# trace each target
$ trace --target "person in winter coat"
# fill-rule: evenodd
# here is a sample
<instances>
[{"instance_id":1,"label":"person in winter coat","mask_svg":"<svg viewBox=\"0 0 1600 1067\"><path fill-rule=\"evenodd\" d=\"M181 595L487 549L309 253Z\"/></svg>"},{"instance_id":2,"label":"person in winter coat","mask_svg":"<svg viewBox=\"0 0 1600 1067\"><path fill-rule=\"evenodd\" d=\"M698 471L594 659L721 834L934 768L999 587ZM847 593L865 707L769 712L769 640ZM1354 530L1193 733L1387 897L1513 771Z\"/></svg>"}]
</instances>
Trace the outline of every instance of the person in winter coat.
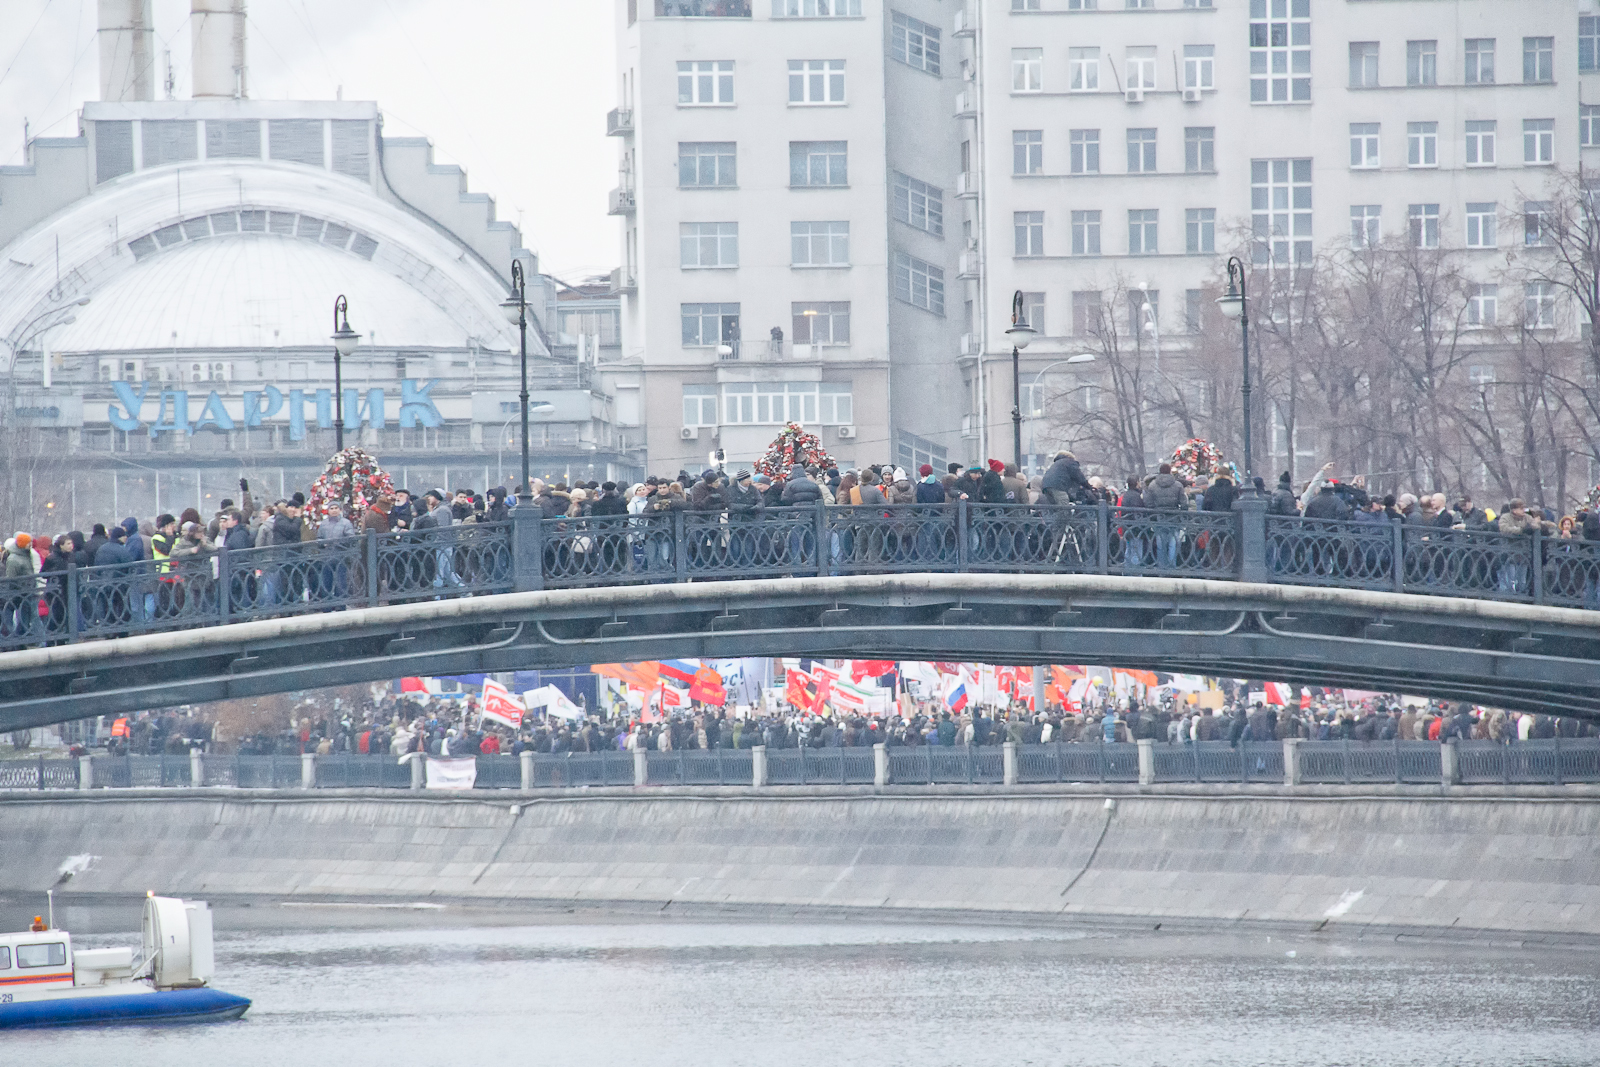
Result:
<instances>
[{"instance_id":1,"label":"person in winter coat","mask_svg":"<svg viewBox=\"0 0 1600 1067\"><path fill-rule=\"evenodd\" d=\"M969 503L977 503L980 499L982 488L982 468L974 466L969 468L957 477L950 490L951 499L957 500L966 499Z\"/></svg>"},{"instance_id":2,"label":"person in winter coat","mask_svg":"<svg viewBox=\"0 0 1600 1067\"><path fill-rule=\"evenodd\" d=\"M811 506L822 498L821 488L809 475L807 471L797 466L794 470L782 493L782 504L789 506L800 507Z\"/></svg>"},{"instance_id":3,"label":"person in winter coat","mask_svg":"<svg viewBox=\"0 0 1600 1067\"><path fill-rule=\"evenodd\" d=\"M94 566L100 567L134 562L126 544L127 532L125 527L119 525L109 529L107 540L97 548L94 559Z\"/></svg>"},{"instance_id":4,"label":"person in winter coat","mask_svg":"<svg viewBox=\"0 0 1600 1067\"><path fill-rule=\"evenodd\" d=\"M1213 482L1206 490L1201 499L1201 510L1212 512L1230 512L1238 495L1237 490L1232 481L1225 473L1219 473Z\"/></svg>"},{"instance_id":5,"label":"person in winter coat","mask_svg":"<svg viewBox=\"0 0 1600 1067\"><path fill-rule=\"evenodd\" d=\"M1020 476L1017 465L1013 462L1004 464L1001 479L1006 495L1006 502L1025 505L1030 503L1030 498L1027 481Z\"/></svg>"},{"instance_id":6,"label":"person in winter coat","mask_svg":"<svg viewBox=\"0 0 1600 1067\"><path fill-rule=\"evenodd\" d=\"M391 496L385 494L380 496L371 504L362 517L361 530L363 534L369 529L376 530L379 535L387 534L391 529L391 519L394 500Z\"/></svg>"},{"instance_id":7,"label":"person in winter coat","mask_svg":"<svg viewBox=\"0 0 1600 1067\"><path fill-rule=\"evenodd\" d=\"M355 526L341 511L335 511L323 520L317 527L316 536L317 541L327 541L355 537L357 533Z\"/></svg>"},{"instance_id":8,"label":"person in winter coat","mask_svg":"<svg viewBox=\"0 0 1600 1067\"><path fill-rule=\"evenodd\" d=\"M411 495L407 489L396 489L394 496L394 502L390 512L389 522L391 530L409 529L415 517L416 511Z\"/></svg>"},{"instance_id":9,"label":"person in winter coat","mask_svg":"<svg viewBox=\"0 0 1600 1067\"><path fill-rule=\"evenodd\" d=\"M130 562L137 562L151 558L148 545L139 531L138 520L133 517L127 517L120 524L125 533L125 546Z\"/></svg>"},{"instance_id":10,"label":"person in winter coat","mask_svg":"<svg viewBox=\"0 0 1600 1067\"><path fill-rule=\"evenodd\" d=\"M1009 502L1001 473L1004 469L1004 464L992 458L988 463L988 469L981 473L979 489L979 502L986 504L1004 504Z\"/></svg>"},{"instance_id":11,"label":"person in winter coat","mask_svg":"<svg viewBox=\"0 0 1600 1067\"><path fill-rule=\"evenodd\" d=\"M1555 526L1529 513L1522 499L1514 499L1508 503L1507 513L1498 519L1498 530L1502 535L1515 536L1531 536L1535 530L1542 530L1546 535L1555 534ZM1501 593L1520 594L1525 589L1530 566L1527 558L1511 557L1504 560L1499 567L1497 588Z\"/></svg>"},{"instance_id":12,"label":"person in winter coat","mask_svg":"<svg viewBox=\"0 0 1600 1067\"><path fill-rule=\"evenodd\" d=\"M1299 514L1298 500L1292 489L1292 480L1289 472L1285 471L1280 474L1277 485L1268 501L1268 514L1276 516L1294 516Z\"/></svg>"},{"instance_id":13,"label":"person in winter coat","mask_svg":"<svg viewBox=\"0 0 1600 1067\"><path fill-rule=\"evenodd\" d=\"M6 541L3 552L4 562L4 574L7 579L25 577L36 573L32 549L32 536L25 532L18 532L14 537Z\"/></svg>"},{"instance_id":14,"label":"person in winter coat","mask_svg":"<svg viewBox=\"0 0 1600 1067\"><path fill-rule=\"evenodd\" d=\"M253 540L242 515L238 509L230 508L223 513L216 542L217 548L225 548L230 552L253 547Z\"/></svg>"},{"instance_id":15,"label":"person in winter coat","mask_svg":"<svg viewBox=\"0 0 1600 1067\"><path fill-rule=\"evenodd\" d=\"M1058 505L1088 502L1093 494L1079 462L1071 452L1064 451L1057 454L1051 468L1045 472L1041 485L1044 501Z\"/></svg>"},{"instance_id":16,"label":"person in winter coat","mask_svg":"<svg viewBox=\"0 0 1600 1067\"><path fill-rule=\"evenodd\" d=\"M690 505L693 510L699 512L718 512L724 510L726 503L725 493L721 485L721 476L717 470L706 470L690 491Z\"/></svg>"},{"instance_id":17,"label":"person in winter coat","mask_svg":"<svg viewBox=\"0 0 1600 1067\"><path fill-rule=\"evenodd\" d=\"M590 513L593 517L610 517L625 516L627 512L627 504L619 494L616 483L608 481L601 486L600 495L592 502ZM491 505L490 515L494 515L494 509ZM491 517L490 521L498 521ZM491 498L494 491L491 489Z\"/></svg>"},{"instance_id":18,"label":"person in winter coat","mask_svg":"<svg viewBox=\"0 0 1600 1067\"><path fill-rule=\"evenodd\" d=\"M730 520L747 522L758 518L763 508L763 495L753 482L751 471L742 468L735 475L732 483L726 491L726 497Z\"/></svg>"},{"instance_id":19,"label":"person in winter coat","mask_svg":"<svg viewBox=\"0 0 1600 1067\"><path fill-rule=\"evenodd\" d=\"M892 482L886 492L890 505L912 504L916 502L917 496L915 487L903 469L896 468L893 473Z\"/></svg>"},{"instance_id":20,"label":"person in winter coat","mask_svg":"<svg viewBox=\"0 0 1600 1067\"><path fill-rule=\"evenodd\" d=\"M1145 488L1143 496L1146 507L1159 511L1175 511L1188 510L1188 497L1183 485L1172 472L1170 463L1162 463L1157 474ZM1179 527L1169 520L1158 522L1155 529L1156 566L1167 569L1176 569L1179 543Z\"/></svg>"},{"instance_id":21,"label":"person in winter coat","mask_svg":"<svg viewBox=\"0 0 1600 1067\"><path fill-rule=\"evenodd\" d=\"M1349 507L1337 493L1332 483L1324 481L1316 494L1305 506L1304 516L1309 519L1334 520L1343 520L1350 517Z\"/></svg>"},{"instance_id":22,"label":"person in winter coat","mask_svg":"<svg viewBox=\"0 0 1600 1067\"><path fill-rule=\"evenodd\" d=\"M510 507L506 504L507 494L506 489L497 486L488 490L487 494L488 502L483 521L490 522L510 521ZM615 483L606 483L610 488L612 495L616 496L616 488Z\"/></svg>"},{"instance_id":23,"label":"person in winter coat","mask_svg":"<svg viewBox=\"0 0 1600 1067\"><path fill-rule=\"evenodd\" d=\"M936 477L931 464L922 464L919 468L919 479L915 488L915 502L919 504L942 504L946 502L947 496L944 485Z\"/></svg>"}]
</instances>

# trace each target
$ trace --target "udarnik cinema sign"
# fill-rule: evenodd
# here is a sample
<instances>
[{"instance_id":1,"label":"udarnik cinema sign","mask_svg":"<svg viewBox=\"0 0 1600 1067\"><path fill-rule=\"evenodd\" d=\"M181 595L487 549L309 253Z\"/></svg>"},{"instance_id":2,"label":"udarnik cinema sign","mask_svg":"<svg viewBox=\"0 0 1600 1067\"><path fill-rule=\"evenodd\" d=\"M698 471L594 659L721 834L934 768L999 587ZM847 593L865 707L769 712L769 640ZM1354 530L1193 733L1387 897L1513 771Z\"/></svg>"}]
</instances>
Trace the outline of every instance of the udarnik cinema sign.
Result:
<instances>
[{"instance_id":1,"label":"udarnik cinema sign","mask_svg":"<svg viewBox=\"0 0 1600 1067\"><path fill-rule=\"evenodd\" d=\"M199 405L192 405L189 391L152 387L153 383L114 382L115 400L107 405L107 421L118 430L131 433L144 428L152 438L163 432L191 435L208 426L223 432L287 421L291 441L305 438L308 405L318 429L334 428L333 390L327 388L282 390L271 384L243 392L240 399L226 398L213 389ZM429 394L437 382L402 381L397 423L401 429L440 426L444 420ZM345 388L343 400L344 429L351 430L364 425L382 428L390 425L385 390L369 389Z\"/></svg>"}]
</instances>

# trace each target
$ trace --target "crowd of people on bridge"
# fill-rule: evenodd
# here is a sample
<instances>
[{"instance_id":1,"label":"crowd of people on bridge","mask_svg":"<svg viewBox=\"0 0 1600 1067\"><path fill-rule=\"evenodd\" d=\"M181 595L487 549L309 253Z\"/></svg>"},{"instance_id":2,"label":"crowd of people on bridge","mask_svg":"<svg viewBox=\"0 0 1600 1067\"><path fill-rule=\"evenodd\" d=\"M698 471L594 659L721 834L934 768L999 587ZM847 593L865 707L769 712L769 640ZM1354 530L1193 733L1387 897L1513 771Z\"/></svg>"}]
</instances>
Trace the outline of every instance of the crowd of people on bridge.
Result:
<instances>
[{"instance_id":1,"label":"crowd of people on bridge","mask_svg":"<svg viewBox=\"0 0 1600 1067\"><path fill-rule=\"evenodd\" d=\"M841 470L833 463L798 465L782 480L745 469L708 468L699 475L651 476L634 485L537 479L524 488L394 490L363 511L312 517L301 492L264 503L253 498L247 480L208 517L193 507L144 519L135 516L54 535L18 531L4 542L0 608L0 639L24 635L59 641L67 628L67 569L143 563L148 579L141 589L84 587L81 616L129 626L186 612L203 619L224 592L233 606L260 614L308 603L340 603L366 588L356 537L372 532L416 550L399 564L387 558L379 579L382 595L448 594L507 577L510 562L504 552L473 554L459 527L506 521L520 503L559 523L545 549L545 568L554 575L601 577L617 570L675 566L670 519L679 512L700 520L686 548L689 564L722 562L781 575L798 562L815 535L798 523L780 533L753 524L818 504L909 509L923 515L965 502L979 514L1001 505L1104 505L1112 511L1110 558L1122 569L1186 569L1190 561L1228 562L1234 549L1225 538L1189 531L1163 513L1232 511L1241 493L1227 470L1185 477L1169 464L1119 486L1086 473L1073 453L1061 452L1042 475L1026 479L1012 463L922 465L913 472L888 463ZM1399 524L1409 542L1428 548L1406 564L1420 582L1521 596L1532 577L1520 556L1449 562L1444 547L1480 532L1548 537L1546 585L1564 589L1590 609L1600 606L1600 511L1588 507L1566 515L1515 498L1493 511L1464 494L1368 494L1361 477L1337 481L1329 464L1299 487L1285 471L1271 491L1256 477L1270 516ZM938 559L954 550L945 536L910 523L871 523L869 511L862 525L833 528L830 555L839 572ZM1094 556L1093 530L1039 522L987 538L993 564L1071 563ZM1269 544L1269 562L1276 571L1363 575L1376 568L1369 556L1388 548L1347 538L1291 551ZM309 545L312 564L265 563L231 575L226 590L214 588L218 552Z\"/></svg>"}]
</instances>

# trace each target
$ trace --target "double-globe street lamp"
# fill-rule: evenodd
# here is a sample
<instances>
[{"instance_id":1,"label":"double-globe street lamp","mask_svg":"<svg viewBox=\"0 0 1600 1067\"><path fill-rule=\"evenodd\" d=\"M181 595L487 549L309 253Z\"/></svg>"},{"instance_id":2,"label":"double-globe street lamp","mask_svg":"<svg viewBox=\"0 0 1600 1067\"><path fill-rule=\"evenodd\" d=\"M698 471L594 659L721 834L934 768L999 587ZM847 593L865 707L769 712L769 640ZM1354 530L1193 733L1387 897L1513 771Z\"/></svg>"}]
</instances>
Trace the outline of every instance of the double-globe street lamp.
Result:
<instances>
[{"instance_id":1,"label":"double-globe street lamp","mask_svg":"<svg viewBox=\"0 0 1600 1067\"><path fill-rule=\"evenodd\" d=\"M336 299L334 306L334 332L331 338L334 346L335 390L335 420L336 452L343 452L344 422L342 408L342 358L351 355L360 343L360 335L349 327L347 314L348 306L346 297L341 294Z\"/></svg>"},{"instance_id":2,"label":"double-globe street lamp","mask_svg":"<svg viewBox=\"0 0 1600 1067\"><path fill-rule=\"evenodd\" d=\"M1241 325L1243 378L1242 384L1243 434L1244 466L1243 471L1243 484L1239 488L1242 493L1253 495L1256 491L1253 473L1251 423L1251 386L1248 329L1247 288L1244 265L1238 257L1230 257L1227 263L1228 289L1217 301L1221 313L1230 318L1237 318Z\"/></svg>"}]
</instances>

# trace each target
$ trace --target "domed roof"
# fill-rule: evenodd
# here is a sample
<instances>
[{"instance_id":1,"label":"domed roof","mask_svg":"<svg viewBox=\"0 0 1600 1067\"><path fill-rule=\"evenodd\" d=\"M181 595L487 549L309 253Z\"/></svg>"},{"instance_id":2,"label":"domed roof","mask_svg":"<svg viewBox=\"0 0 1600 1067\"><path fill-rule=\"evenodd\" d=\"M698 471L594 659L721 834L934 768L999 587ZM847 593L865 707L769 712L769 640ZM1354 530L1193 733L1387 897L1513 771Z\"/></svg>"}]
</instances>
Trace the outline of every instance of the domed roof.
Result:
<instances>
[{"instance_id":1,"label":"domed roof","mask_svg":"<svg viewBox=\"0 0 1600 1067\"><path fill-rule=\"evenodd\" d=\"M348 297L350 326L367 342L389 347L461 348L469 343L460 326L428 296L360 256L295 237L264 233L224 236L186 243L143 260L94 292L90 303L77 311L75 323L61 328L51 342L54 351L80 353L153 349L220 349L328 346L333 327L332 308L338 294Z\"/></svg>"}]
</instances>

